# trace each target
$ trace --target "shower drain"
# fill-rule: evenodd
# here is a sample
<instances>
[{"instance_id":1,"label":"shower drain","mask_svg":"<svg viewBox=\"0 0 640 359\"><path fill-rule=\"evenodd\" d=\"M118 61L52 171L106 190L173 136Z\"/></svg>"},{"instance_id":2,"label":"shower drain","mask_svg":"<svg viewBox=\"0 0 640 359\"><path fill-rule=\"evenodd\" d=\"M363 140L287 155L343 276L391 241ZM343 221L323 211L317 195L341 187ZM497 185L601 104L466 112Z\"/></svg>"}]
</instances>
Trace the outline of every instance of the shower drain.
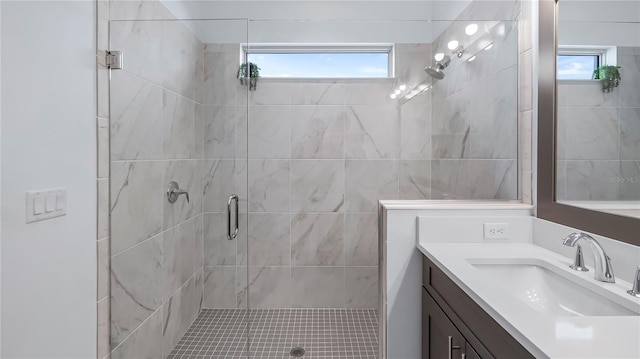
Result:
<instances>
[{"instance_id":1,"label":"shower drain","mask_svg":"<svg viewBox=\"0 0 640 359\"><path fill-rule=\"evenodd\" d=\"M295 348L291 349L290 354L293 357L300 357L304 356L305 352L304 348L300 347L293 347Z\"/></svg>"}]
</instances>

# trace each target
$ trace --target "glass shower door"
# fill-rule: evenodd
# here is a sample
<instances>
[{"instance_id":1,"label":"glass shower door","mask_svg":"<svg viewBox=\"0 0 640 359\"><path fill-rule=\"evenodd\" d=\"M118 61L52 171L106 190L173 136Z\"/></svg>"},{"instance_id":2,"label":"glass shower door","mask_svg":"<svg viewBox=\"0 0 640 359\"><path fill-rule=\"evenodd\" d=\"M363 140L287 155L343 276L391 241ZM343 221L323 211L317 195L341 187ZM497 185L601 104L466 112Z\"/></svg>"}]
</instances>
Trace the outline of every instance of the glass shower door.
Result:
<instances>
[{"instance_id":1,"label":"glass shower door","mask_svg":"<svg viewBox=\"0 0 640 359\"><path fill-rule=\"evenodd\" d=\"M110 25L110 50L122 51L123 68L110 70L110 125L111 277L110 324L111 350L115 357L155 357L184 354L188 350L211 356L246 355L248 334L246 275L246 211L247 101L249 89L236 77L243 59L240 48L247 43L247 20L180 20L124 21L111 20Z\"/></svg>"}]
</instances>

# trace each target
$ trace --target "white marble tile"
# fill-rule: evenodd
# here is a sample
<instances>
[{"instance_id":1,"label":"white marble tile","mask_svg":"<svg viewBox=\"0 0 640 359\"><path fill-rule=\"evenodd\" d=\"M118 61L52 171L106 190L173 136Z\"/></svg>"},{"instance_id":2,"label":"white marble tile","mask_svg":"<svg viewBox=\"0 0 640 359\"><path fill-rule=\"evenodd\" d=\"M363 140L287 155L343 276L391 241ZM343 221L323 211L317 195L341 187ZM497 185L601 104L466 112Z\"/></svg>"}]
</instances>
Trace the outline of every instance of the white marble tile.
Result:
<instances>
[{"instance_id":1,"label":"white marble tile","mask_svg":"<svg viewBox=\"0 0 640 359\"><path fill-rule=\"evenodd\" d=\"M388 200L397 199L398 195L398 161L390 160L346 160L346 179L345 200L346 210L350 212L378 212L378 200Z\"/></svg>"},{"instance_id":2,"label":"white marble tile","mask_svg":"<svg viewBox=\"0 0 640 359\"><path fill-rule=\"evenodd\" d=\"M345 154L346 158L355 159L381 159L398 158L399 152L398 136L399 126L399 110L394 106L350 106L345 125Z\"/></svg>"},{"instance_id":3,"label":"white marble tile","mask_svg":"<svg viewBox=\"0 0 640 359\"><path fill-rule=\"evenodd\" d=\"M345 213L345 236L346 260L345 262L347 266L371 266L378 265L378 217L377 213Z\"/></svg>"},{"instance_id":4,"label":"white marble tile","mask_svg":"<svg viewBox=\"0 0 640 359\"><path fill-rule=\"evenodd\" d=\"M162 193L163 204L164 228L166 229L171 227L197 215L202 212L203 185L202 166L202 161L194 160L173 160L175 161L167 161L163 177L164 190ZM166 196L166 189L171 181L176 181L181 189L189 190L189 202L184 195L180 196L175 203L169 203Z\"/></svg>"},{"instance_id":5,"label":"white marble tile","mask_svg":"<svg viewBox=\"0 0 640 359\"><path fill-rule=\"evenodd\" d=\"M517 168L517 160L433 160L431 170L431 198L436 199L516 199L518 195Z\"/></svg>"},{"instance_id":6,"label":"white marble tile","mask_svg":"<svg viewBox=\"0 0 640 359\"><path fill-rule=\"evenodd\" d=\"M239 308L247 306L247 297L252 308L291 308L291 267L249 267L249 276L247 276L247 271L246 267L238 267L238 289L237 296ZM250 285L247 289L247 279L249 280Z\"/></svg>"},{"instance_id":7,"label":"white marble tile","mask_svg":"<svg viewBox=\"0 0 640 359\"><path fill-rule=\"evenodd\" d=\"M250 212L285 212L289 211L290 203L290 164L289 160L248 160L248 179L249 183L248 206Z\"/></svg>"},{"instance_id":8,"label":"white marble tile","mask_svg":"<svg viewBox=\"0 0 640 359\"><path fill-rule=\"evenodd\" d=\"M248 101L251 106L258 105L288 105L290 102L290 88L291 84L287 83L277 83L258 80L256 90L248 92Z\"/></svg>"},{"instance_id":9,"label":"white marble tile","mask_svg":"<svg viewBox=\"0 0 640 359\"><path fill-rule=\"evenodd\" d=\"M619 55L617 65L620 66L620 74L622 79L618 88L614 89L614 93L619 90L620 104L623 107L640 107L640 54L633 55Z\"/></svg>"},{"instance_id":10,"label":"white marble tile","mask_svg":"<svg viewBox=\"0 0 640 359\"><path fill-rule=\"evenodd\" d=\"M598 159L602 160L619 158L619 113L618 109L612 108L575 108L566 108L567 113L565 135L566 144L565 150L566 158L570 160L581 159Z\"/></svg>"},{"instance_id":11,"label":"white marble tile","mask_svg":"<svg viewBox=\"0 0 640 359\"><path fill-rule=\"evenodd\" d=\"M345 306L348 308L378 308L378 267L345 267L346 297Z\"/></svg>"},{"instance_id":12,"label":"white marble tile","mask_svg":"<svg viewBox=\"0 0 640 359\"><path fill-rule=\"evenodd\" d=\"M290 158L290 110L289 106L253 106L249 109L248 146L248 152L249 158L263 159L266 158Z\"/></svg>"},{"instance_id":13,"label":"white marble tile","mask_svg":"<svg viewBox=\"0 0 640 359\"><path fill-rule=\"evenodd\" d=\"M162 228L162 211L163 201L167 201L162 180L164 164L160 162L114 162L111 167L111 253L115 254L161 232Z\"/></svg>"},{"instance_id":14,"label":"white marble tile","mask_svg":"<svg viewBox=\"0 0 640 359\"><path fill-rule=\"evenodd\" d=\"M347 107L341 106L293 106L291 109L291 158L343 158L344 154L344 129Z\"/></svg>"},{"instance_id":15,"label":"white marble tile","mask_svg":"<svg viewBox=\"0 0 640 359\"><path fill-rule=\"evenodd\" d=\"M195 239L194 250L195 254L193 264L193 271L194 273L203 268L204 264L204 214L200 214L194 218L195 234Z\"/></svg>"},{"instance_id":16,"label":"white marble tile","mask_svg":"<svg viewBox=\"0 0 640 359\"><path fill-rule=\"evenodd\" d=\"M134 358L159 359L163 359L162 346L162 329L163 315L162 308L159 308L121 345L113 350L111 354L111 359L129 359Z\"/></svg>"},{"instance_id":17,"label":"white marble tile","mask_svg":"<svg viewBox=\"0 0 640 359\"><path fill-rule=\"evenodd\" d=\"M209 52L205 51L204 56L204 105L236 105L239 83L236 77L237 69L240 63L240 59L239 52Z\"/></svg>"},{"instance_id":18,"label":"white marble tile","mask_svg":"<svg viewBox=\"0 0 640 359\"><path fill-rule=\"evenodd\" d=\"M236 296L236 285L237 281L236 276L236 266L217 266L215 267L205 267L204 292L204 298L203 307L208 309L229 308L236 308L237 303Z\"/></svg>"},{"instance_id":19,"label":"white marble tile","mask_svg":"<svg viewBox=\"0 0 640 359\"><path fill-rule=\"evenodd\" d=\"M532 111L528 111L519 113L518 117L519 121L519 153L518 151L519 158L519 166L522 171L532 172L533 170L532 152L533 148L532 133L533 124Z\"/></svg>"},{"instance_id":20,"label":"white marble tile","mask_svg":"<svg viewBox=\"0 0 640 359\"><path fill-rule=\"evenodd\" d=\"M162 85L166 65L162 55L162 51L163 41L156 41L158 35L163 36L164 21L110 21L110 34L111 48L119 50L126 54L126 70L112 72L112 79L116 72L127 72L138 76L159 86ZM115 3L123 4L129 1L112 1L112 10ZM115 93L112 81L111 94ZM144 3L152 3L145 0Z\"/></svg>"},{"instance_id":21,"label":"white marble tile","mask_svg":"<svg viewBox=\"0 0 640 359\"><path fill-rule=\"evenodd\" d=\"M239 240L227 240L227 217L226 213L203 213L204 221L204 266L227 266L236 264L236 247Z\"/></svg>"},{"instance_id":22,"label":"white marble tile","mask_svg":"<svg viewBox=\"0 0 640 359\"><path fill-rule=\"evenodd\" d=\"M337 82L313 82L295 83L291 84L290 91L291 94L290 99L292 105L339 105L348 104L348 99L349 99L346 87L344 83Z\"/></svg>"},{"instance_id":23,"label":"white marble tile","mask_svg":"<svg viewBox=\"0 0 640 359\"><path fill-rule=\"evenodd\" d=\"M388 96L401 84L405 84L409 88L413 87L411 82L403 82L398 79L393 80L389 79L380 79L379 81L373 82L348 82L343 84L346 98L345 99L345 103L352 105L388 105L393 106L396 102ZM416 75L421 76L418 72L413 74L415 79ZM396 64L396 71L398 68L398 64Z\"/></svg>"},{"instance_id":24,"label":"white marble tile","mask_svg":"<svg viewBox=\"0 0 640 359\"><path fill-rule=\"evenodd\" d=\"M558 106L583 107L619 107L619 102L620 92L616 91L608 93L603 93L601 90L601 86L596 82L590 82L583 84L574 82L560 81L558 85Z\"/></svg>"},{"instance_id":25,"label":"white marble tile","mask_svg":"<svg viewBox=\"0 0 640 359\"><path fill-rule=\"evenodd\" d=\"M567 161L559 160L556 165L556 200L567 200L566 190L566 186L567 182L566 173Z\"/></svg>"},{"instance_id":26,"label":"white marble tile","mask_svg":"<svg viewBox=\"0 0 640 359\"><path fill-rule=\"evenodd\" d=\"M109 280L110 272L110 263L109 240L108 238L104 238L104 239L97 241L97 300L100 301L109 296L110 284Z\"/></svg>"},{"instance_id":27,"label":"white marble tile","mask_svg":"<svg viewBox=\"0 0 640 359\"><path fill-rule=\"evenodd\" d=\"M447 98L443 102L434 104L432 125L433 153L433 158L476 158L481 159L494 158L511 159L517 157L517 116L518 112L516 94L517 74L514 66L497 74Z\"/></svg>"},{"instance_id":28,"label":"white marble tile","mask_svg":"<svg viewBox=\"0 0 640 359\"><path fill-rule=\"evenodd\" d=\"M144 20L175 19L175 17L160 1L136 0L110 0L110 10L111 20Z\"/></svg>"},{"instance_id":29,"label":"white marble tile","mask_svg":"<svg viewBox=\"0 0 640 359\"><path fill-rule=\"evenodd\" d=\"M202 271L191 277L179 291L163 304L163 334L162 345L165 356L169 354L199 314L202 304L203 291L202 278Z\"/></svg>"},{"instance_id":30,"label":"white marble tile","mask_svg":"<svg viewBox=\"0 0 640 359\"><path fill-rule=\"evenodd\" d=\"M97 239L102 239L108 237L109 233L109 180L105 178L106 179L98 179L97 184L97 190L98 194L97 203Z\"/></svg>"},{"instance_id":31,"label":"white marble tile","mask_svg":"<svg viewBox=\"0 0 640 359\"><path fill-rule=\"evenodd\" d=\"M111 117L110 132L111 160L142 159L163 159L162 108L162 92L161 88L133 76L124 71L113 71L111 85Z\"/></svg>"},{"instance_id":32,"label":"white marble tile","mask_svg":"<svg viewBox=\"0 0 640 359\"><path fill-rule=\"evenodd\" d=\"M291 293L292 307L297 308L340 308L344 307L345 299L345 267L293 267L291 270Z\"/></svg>"},{"instance_id":33,"label":"white marble tile","mask_svg":"<svg viewBox=\"0 0 640 359\"><path fill-rule=\"evenodd\" d=\"M625 160L640 160L640 108L620 108L620 159Z\"/></svg>"},{"instance_id":34,"label":"white marble tile","mask_svg":"<svg viewBox=\"0 0 640 359\"><path fill-rule=\"evenodd\" d=\"M426 160L401 160L399 163L399 199L411 200L430 199L430 188L431 174L430 161Z\"/></svg>"},{"instance_id":35,"label":"white marble tile","mask_svg":"<svg viewBox=\"0 0 640 359\"><path fill-rule=\"evenodd\" d=\"M111 347L113 348L118 345L161 306L162 302L162 236L159 235L111 258Z\"/></svg>"},{"instance_id":36,"label":"white marble tile","mask_svg":"<svg viewBox=\"0 0 640 359\"><path fill-rule=\"evenodd\" d=\"M290 219L288 213L283 214L261 213L250 213L248 219L248 232L249 260L248 262L250 266L272 266L289 265L291 261ZM238 252L238 264L247 264L247 241L237 240Z\"/></svg>"},{"instance_id":37,"label":"white marble tile","mask_svg":"<svg viewBox=\"0 0 640 359\"><path fill-rule=\"evenodd\" d=\"M199 159L203 159L204 157L204 106L200 104L195 104L194 119L194 152L191 158Z\"/></svg>"},{"instance_id":38,"label":"white marble tile","mask_svg":"<svg viewBox=\"0 0 640 359\"><path fill-rule=\"evenodd\" d=\"M192 219L168 230L163 233L163 300L168 300L174 293L179 288L194 274L193 265L196 256L195 251L196 240L195 235L195 221Z\"/></svg>"},{"instance_id":39,"label":"white marble tile","mask_svg":"<svg viewBox=\"0 0 640 359\"><path fill-rule=\"evenodd\" d=\"M206 158L235 158L236 154L236 127L240 121L239 117L241 114L236 106L205 106L204 131L204 153Z\"/></svg>"},{"instance_id":40,"label":"white marble tile","mask_svg":"<svg viewBox=\"0 0 640 359\"><path fill-rule=\"evenodd\" d=\"M110 317L110 299L107 297L97 303L97 357L102 359L110 353L109 331Z\"/></svg>"},{"instance_id":41,"label":"white marble tile","mask_svg":"<svg viewBox=\"0 0 640 359\"><path fill-rule=\"evenodd\" d=\"M314 212L318 211L329 212L336 212L342 210L344 205L344 183L345 173L343 160L291 160L291 210L295 212Z\"/></svg>"},{"instance_id":42,"label":"white marble tile","mask_svg":"<svg viewBox=\"0 0 640 359\"><path fill-rule=\"evenodd\" d=\"M344 214L340 213L300 213L291 216L291 261L293 266L335 266L344 264Z\"/></svg>"},{"instance_id":43,"label":"white marble tile","mask_svg":"<svg viewBox=\"0 0 640 359\"><path fill-rule=\"evenodd\" d=\"M518 66L519 77L518 84L518 111L526 111L533 110L533 89L534 83L538 83L533 79L533 48L519 55Z\"/></svg>"},{"instance_id":44,"label":"white marble tile","mask_svg":"<svg viewBox=\"0 0 640 359\"><path fill-rule=\"evenodd\" d=\"M600 161L579 160L575 161L567 161L566 166L566 200L619 200L620 184L618 180L621 178L621 170L619 161Z\"/></svg>"},{"instance_id":45,"label":"white marble tile","mask_svg":"<svg viewBox=\"0 0 640 359\"><path fill-rule=\"evenodd\" d=\"M631 201L633 200L637 201L640 200L640 161L620 161L620 168L621 174L619 179L620 185L620 189L619 200Z\"/></svg>"},{"instance_id":46,"label":"white marble tile","mask_svg":"<svg viewBox=\"0 0 640 359\"><path fill-rule=\"evenodd\" d=\"M163 92L163 115L163 150L165 159L182 159L191 158L195 153L195 103L188 99L165 90Z\"/></svg>"},{"instance_id":47,"label":"white marble tile","mask_svg":"<svg viewBox=\"0 0 640 359\"><path fill-rule=\"evenodd\" d=\"M96 77L97 85L97 117L105 118L109 118L109 87L110 71L105 66L99 65L97 67L97 79ZM98 26L108 26L108 23L105 19L104 21L98 20L100 25ZM103 21L107 23L107 25L102 25ZM106 56L103 52L100 56ZM97 60L102 61L102 59L100 58ZM104 49L108 48L108 46L103 48Z\"/></svg>"},{"instance_id":48,"label":"white marble tile","mask_svg":"<svg viewBox=\"0 0 640 359\"><path fill-rule=\"evenodd\" d=\"M402 106L400 109L400 159L431 159L431 108L426 106Z\"/></svg>"},{"instance_id":49,"label":"white marble tile","mask_svg":"<svg viewBox=\"0 0 640 359\"><path fill-rule=\"evenodd\" d=\"M200 62L199 55L202 53L204 46L189 29L186 24L181 21L166 21L162 23L162 37L161 54L163 61L163 71L162 86L167 89L193 100L196 100L195 90L198 85L194 80L196 77L196 68Z\"/></svg>"},{"instance_id":50,"label":"white marble tile","mask_svg":"<svg viewBox=\"0 0 640 359\"><path fill-rule=\"evenodd\" d=\"M97 159L98 163L97 174L98 178L109 178L110 154L110 137L109 118L97 118Z\"/></svg>"},{"instance_id":51,"label":"white marble tile","mask_svg":"<svg viewBox=\"0 0 640 359\"><path fill-rule=\"evenodd\" d=\"M205 212L226 212L228 199L231 194L236 193L236 174L235 161L230 159L222 160L204 160L203 163L203 208Z\"/></svg>"}]
</instances>

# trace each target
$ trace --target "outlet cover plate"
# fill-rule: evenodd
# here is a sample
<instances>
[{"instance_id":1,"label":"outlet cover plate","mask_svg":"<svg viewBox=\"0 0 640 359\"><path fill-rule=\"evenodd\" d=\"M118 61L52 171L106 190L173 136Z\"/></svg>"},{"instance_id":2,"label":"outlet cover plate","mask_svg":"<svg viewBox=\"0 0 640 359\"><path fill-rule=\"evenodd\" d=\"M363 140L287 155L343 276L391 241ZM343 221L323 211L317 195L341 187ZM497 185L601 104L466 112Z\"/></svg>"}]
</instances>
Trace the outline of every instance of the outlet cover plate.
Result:
<instances>
[{"instance_id":1,"label":"outlet cover plate","mask_svg":"<svg viewBox=\"0 0 640 359\"><path fill-rule=\"evenodd\" d=\"M509 239L509 227L508 223L484 223L484 239Z\"/></svg>"}]
</instances>

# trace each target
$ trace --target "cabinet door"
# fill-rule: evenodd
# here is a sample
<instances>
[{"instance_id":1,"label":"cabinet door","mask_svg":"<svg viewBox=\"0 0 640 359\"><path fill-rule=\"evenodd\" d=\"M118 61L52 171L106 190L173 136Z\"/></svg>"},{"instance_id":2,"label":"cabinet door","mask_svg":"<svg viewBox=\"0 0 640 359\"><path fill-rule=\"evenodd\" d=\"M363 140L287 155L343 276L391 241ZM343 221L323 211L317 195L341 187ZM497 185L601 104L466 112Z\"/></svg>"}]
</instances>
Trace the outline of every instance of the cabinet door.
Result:
<instances>
[{"instance_id":1,"label":"cabinet door","mask_svg":"<svg viewBox=\"0 0 640 359\"><path fill-rule=\"evenodd\" d=\"M465 348L465 339L429 294L423 287L422 298L422 359L462 359Z\"/></svg>"},{"instance_id":2,"label":"cabinet door","mask_svg":"<svg viewBox=\"0 0 640 359\"><path fill-rule=\"evenodd\" d=\"M465 359L482 359L468 342L465 342Z\"/></svg>"}]
</instances>

